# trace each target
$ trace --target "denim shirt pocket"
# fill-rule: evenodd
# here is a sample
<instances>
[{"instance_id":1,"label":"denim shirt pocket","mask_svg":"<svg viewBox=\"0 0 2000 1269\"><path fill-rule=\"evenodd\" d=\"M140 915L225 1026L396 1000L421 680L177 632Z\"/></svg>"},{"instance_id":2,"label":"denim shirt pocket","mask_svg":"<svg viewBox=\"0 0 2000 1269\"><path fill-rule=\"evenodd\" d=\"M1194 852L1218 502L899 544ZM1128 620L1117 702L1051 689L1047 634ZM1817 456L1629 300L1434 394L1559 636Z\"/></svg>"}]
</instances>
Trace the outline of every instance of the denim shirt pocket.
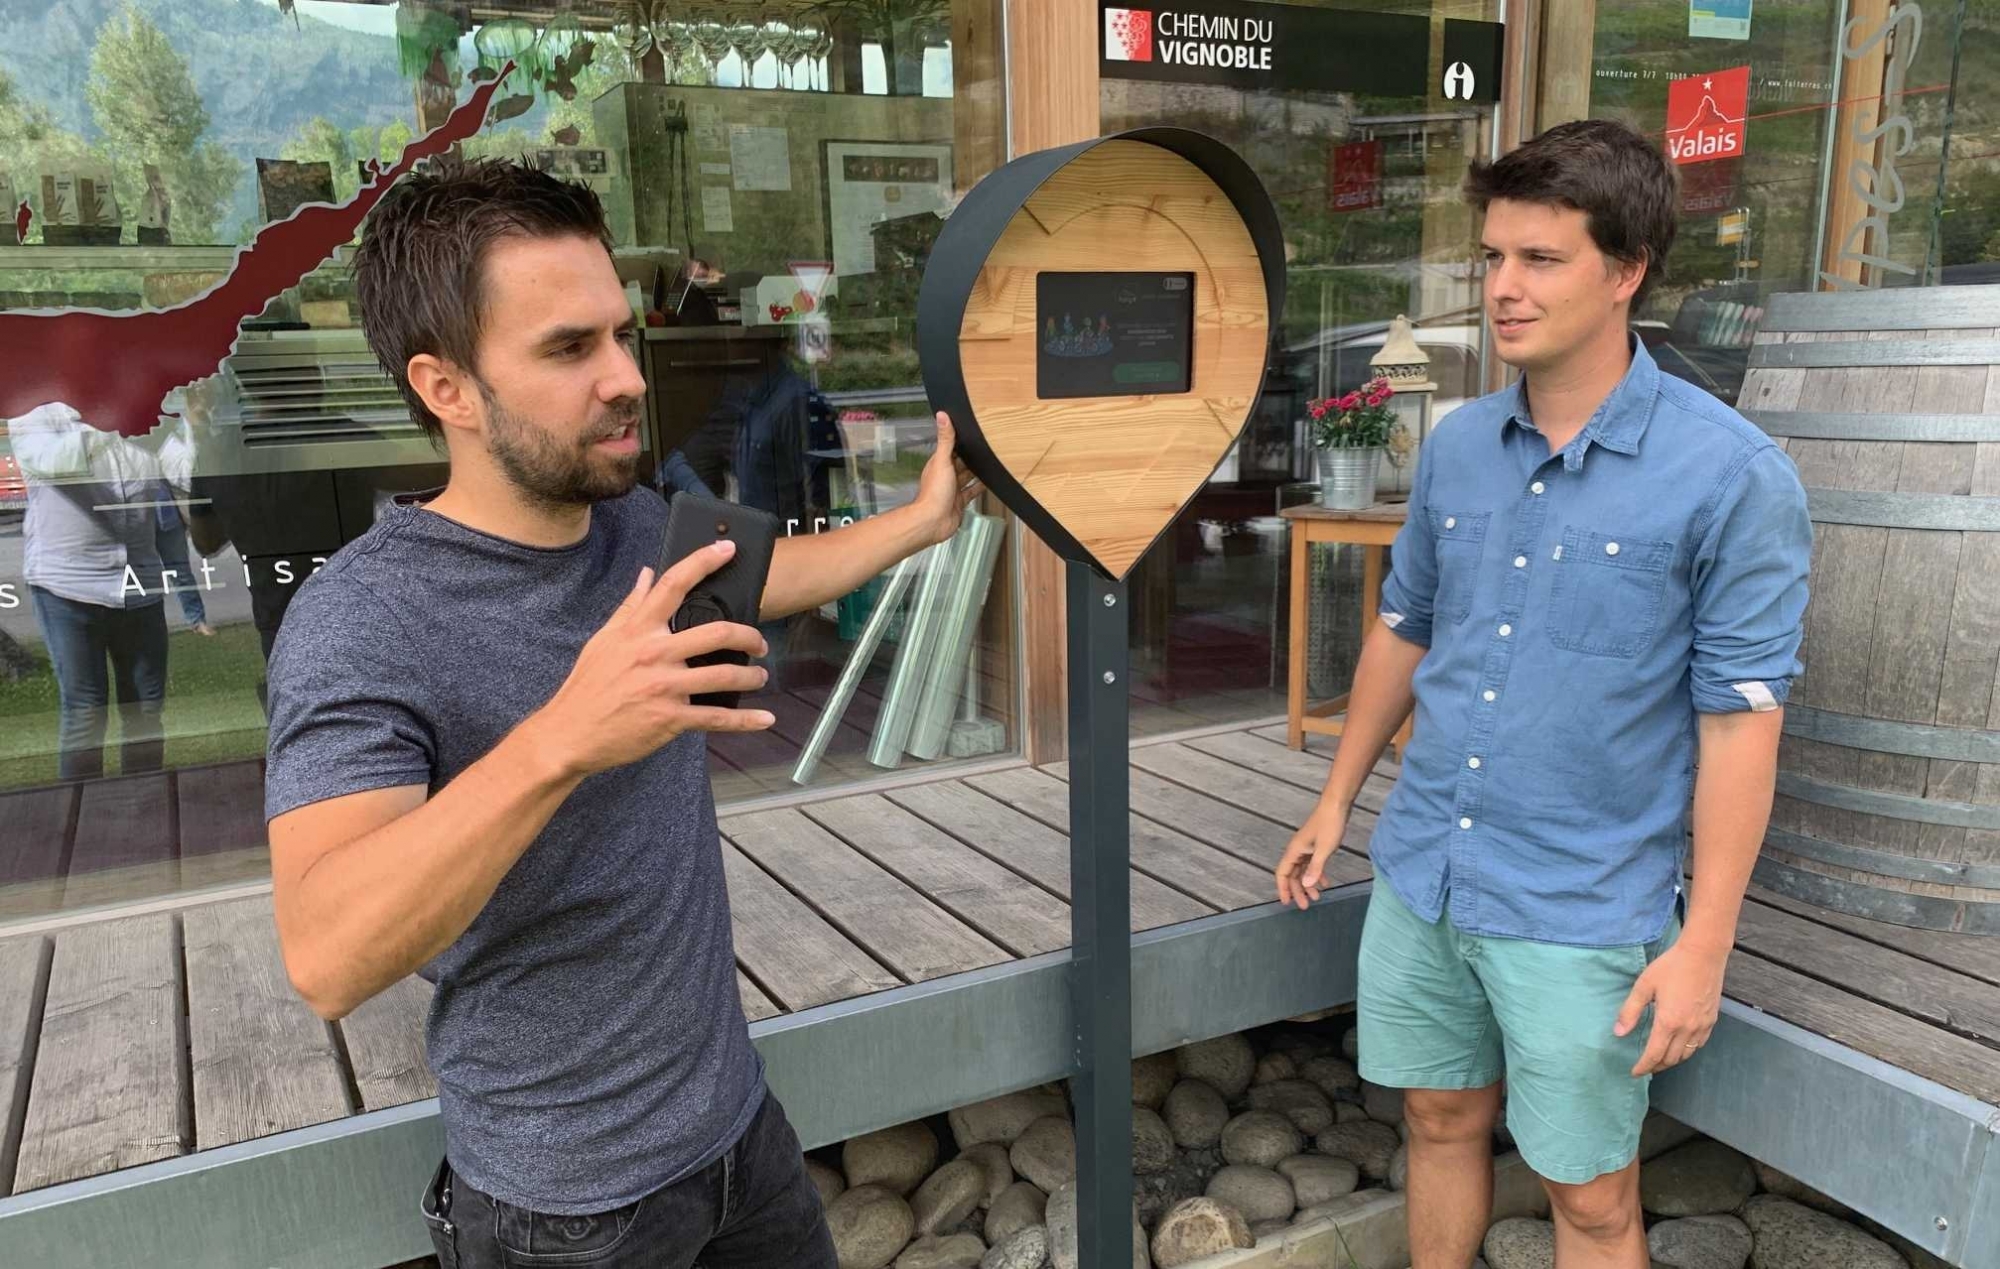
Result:
<instances>
[{"instance_id":1,"label":"denim shirt pocket","mask_svg":"<svg viewBox=\"0 0 2000 1269\"><path fill-rule=\"evenodd\" d=\"M1675 548L1672 542L1642 539L1572 525L1566 528L1559 548L1550 603L1549 637L1558 648L1588 655L1633 659L1650 644L1657 631Z\"/></svg>"},{"instance_id":2,"label":"denim shirt pocket","mask_svg":"<svg viewBox=\"0 0 2000 1269\"><path fill-rule=\"evenodd\" d=\"M1436 544L1437 588L1433 608L1433 621L1462 624L1471 610L1491 512L1466 513L1433 509L1429 511L1433 537Z\"/></svg>"}]
</instances>

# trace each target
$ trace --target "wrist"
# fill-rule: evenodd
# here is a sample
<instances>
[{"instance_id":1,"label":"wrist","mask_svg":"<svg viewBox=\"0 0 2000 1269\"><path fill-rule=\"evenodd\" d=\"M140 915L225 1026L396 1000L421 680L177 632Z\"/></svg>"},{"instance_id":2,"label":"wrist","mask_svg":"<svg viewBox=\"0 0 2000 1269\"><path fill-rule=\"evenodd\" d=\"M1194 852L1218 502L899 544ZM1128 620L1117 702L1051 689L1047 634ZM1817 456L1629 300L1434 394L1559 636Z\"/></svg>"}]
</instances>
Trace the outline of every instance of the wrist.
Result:
<instances>
[{"instance_id":1,"label":"wrist","mask_svg":"<svg viewBox=\"0 0 2000 1269\"><path fill-rule=\"evenodd\" d=\"M511 757L530 783L550 787L576 784L591 774L561 730L548 716L545 708L528 716L504 740Z\"/></svg>"}]
</instances>

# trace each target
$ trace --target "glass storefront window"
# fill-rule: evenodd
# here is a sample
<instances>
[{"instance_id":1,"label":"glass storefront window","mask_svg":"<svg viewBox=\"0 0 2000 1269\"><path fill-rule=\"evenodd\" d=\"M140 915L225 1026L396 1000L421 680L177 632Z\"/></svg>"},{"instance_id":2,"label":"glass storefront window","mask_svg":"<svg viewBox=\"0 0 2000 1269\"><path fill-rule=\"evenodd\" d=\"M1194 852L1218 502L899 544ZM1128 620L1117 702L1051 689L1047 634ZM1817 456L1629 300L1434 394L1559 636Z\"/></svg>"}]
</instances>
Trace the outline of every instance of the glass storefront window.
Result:
<instances>
[{"instance_id":1,"label":"glass storefront window","mask_svg":"<svg viewBox=\"0 0 2000 1269\"><path fill-rule=\"evenodd\" d=\"M907 502L935 436L912 345L917 282L944 209L1005 156L997 0L947 0L904 6L779 0L753 8L510 0L489 3L184 0L165 5L71 4L0 19L1 318L61 355L3 395L0 462L0 921L267 876L261 808L265 661L291 595L325 558L367 529L389 499L440 485L446 472L364 346L347 269L365 194L434 129L462 124L477 91L493 91L483 122L475 109L459 148L468 155L517 156L597 189L614 225L616 267L645 326L639 355L649 385L642 479L665 494L696 487L775 513L793 534L821 532ZM710 744L719 801L840 785L924 762L1004 752L1016 745L1013 582L998 509L950 545L822 610L769 627L771 687L749 703L775 712L775 730ZM141 324L97 315L173 315Z\"/></svg>"},{"instance_id":2,"label":"glass storefront window","mask_svg":"<svg viewBox=\"0 0 2000 1269\"><path fill-rule=\"evenodd\" d=\"M1589 83L1591 116L1619 119L1660 138L1676 157L1683 188L1679 233L1664 274L1634 324L1663 368L1735 403L1766 301L1778 293L1851 288L2000 282L2000 108L1986 85L2000 66L2000 30L1989 7L1932 0L1826 0L1754 8L1747 23L1694 34L1687 5L1646 0L1597 9Z\"/></svg>"},{"instance_id":3,"label":"glass storefront window","mask_svg":"<svg viewBox=\"0 0 2000 1269\"><path fill-rule=\"evenodd\" d=\"M1130 68L1107 62L1099 93L1102 132L1171 123L1216 135L1245 155L1278 205L1287 258L1286 305L1262 399L1238 446L1133 573L1134 731L1157 732L1283 714L1286 702L1287 538L1280 508L1313 498L1317 459L1306 430L1308 401L1349 391L1373 376L1392 318L1407 316L1430 363L1433 419L1481 392L1482 337L1473 217L1458 190L1469 161L1490 156L1494 142L1494 106L1445 96L1443 45L1446 21L1498 22L1497 0L1422 0L1374 4L1333 0L1299 7L1344 10L1345 16L1397 15L1427 21L1431 45L1422 90L1396 96L1288 85L1241 86L1224 74L1207 83L1126 78ZM1357 549L1319 547L1313 563L1314 650L1308 664L1313 696L1344 692L1356 650L1361 563ZM1327 44L1321 56L1330 83L1349 70L1358 49ZM1408 465L1383 472L1383 490L1408 490ZM1261 5L1231 7L1230 14L1286 10Z\"/></svg>"}]
</instances>

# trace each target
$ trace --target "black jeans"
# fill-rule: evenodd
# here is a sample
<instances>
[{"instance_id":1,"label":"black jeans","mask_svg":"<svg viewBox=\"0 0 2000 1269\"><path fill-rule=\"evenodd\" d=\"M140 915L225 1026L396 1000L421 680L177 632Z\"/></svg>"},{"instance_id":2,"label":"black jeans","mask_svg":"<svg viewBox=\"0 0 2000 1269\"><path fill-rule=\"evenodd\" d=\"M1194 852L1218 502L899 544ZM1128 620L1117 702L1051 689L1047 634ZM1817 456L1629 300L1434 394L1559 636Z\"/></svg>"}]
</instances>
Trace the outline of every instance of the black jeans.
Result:
<instances>
[{"instance_id":1,"label":"black jeans","mask_svg":"<svg viewBox=\"0 0 2000 1269\"><path fill-rule=\"evenodd\" d=\"M818 1195L806 1172L799 1141L776 1098L769 1095L741 1139L710 1167L624 1207L588 1216L547 1215L512 1206L461 1183L443 1161L420 1206L442 1269L836 1269L835 1252Z\"/></svg>"}]
</instances>

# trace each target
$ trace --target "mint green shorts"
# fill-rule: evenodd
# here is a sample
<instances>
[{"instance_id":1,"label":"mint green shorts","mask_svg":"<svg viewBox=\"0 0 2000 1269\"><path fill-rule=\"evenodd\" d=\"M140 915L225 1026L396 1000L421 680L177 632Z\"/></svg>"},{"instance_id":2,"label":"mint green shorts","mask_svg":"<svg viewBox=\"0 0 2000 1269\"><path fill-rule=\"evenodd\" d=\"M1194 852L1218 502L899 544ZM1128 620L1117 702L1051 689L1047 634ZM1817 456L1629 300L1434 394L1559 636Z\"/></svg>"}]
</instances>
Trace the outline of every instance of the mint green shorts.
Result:
<instances>
[{"instance_id":1,"label":"mint green shorts","mask_svg":"<svg viewBox=\"0 0 2000 1269\"><path fill-rule=\"evenodd\" d=\"M1624 1168L1635 1159L1651 1081L1631 1075L1650 1034L1650 1014L1624 1039L1613 1036L1615 1020L1639 974L1679 935L1677 921L1653 944L1598 949L1459 933L1445 916L1432 925L1410 910L1377 874L1360 947L1358 1006L1360 1072L1367 1081L1387 1087L1444 1090L1478 1089L1506 1079L1506 1124L1527 1164L1546 1180L1576 1185Z\"/></svg>"}]
</instances>

